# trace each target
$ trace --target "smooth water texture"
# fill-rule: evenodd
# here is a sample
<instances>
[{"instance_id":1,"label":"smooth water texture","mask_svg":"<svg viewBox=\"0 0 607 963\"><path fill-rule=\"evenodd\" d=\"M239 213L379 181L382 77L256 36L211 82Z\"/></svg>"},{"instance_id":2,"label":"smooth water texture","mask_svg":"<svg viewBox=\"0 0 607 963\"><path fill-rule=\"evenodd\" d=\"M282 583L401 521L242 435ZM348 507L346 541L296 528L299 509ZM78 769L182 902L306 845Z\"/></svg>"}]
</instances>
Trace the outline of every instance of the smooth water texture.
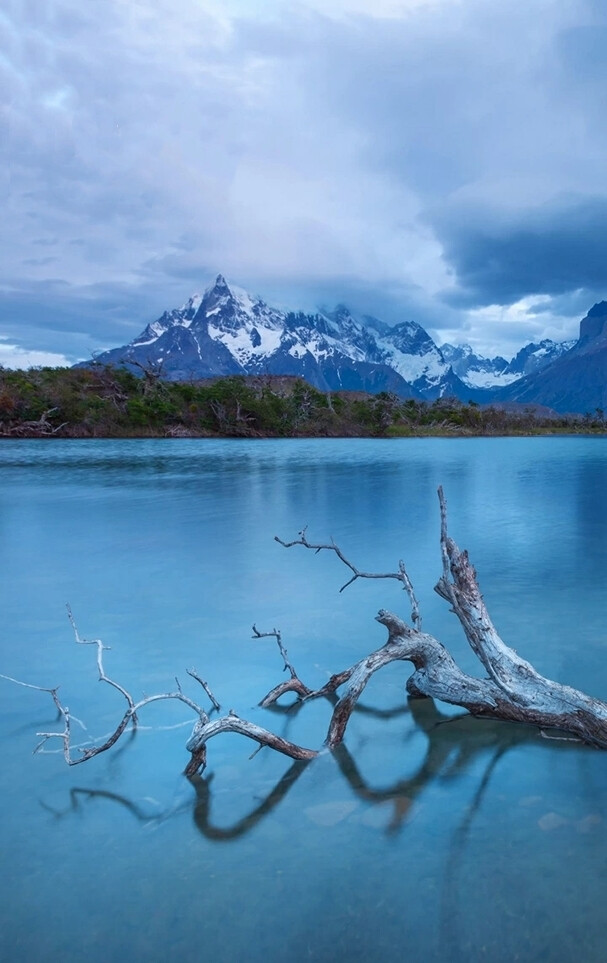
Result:
<instances>
[{"instance_id":1,"label":"smooth water texture","mask_svg":"<svg viewBox=\"0 0 607 963\"><path fill-rule=\"evenodd\" d=\"M191 784L181 774L193 717L178 703L160 703L143 709L139 733L82 766L67 768L59 752L32 755L38 732L59 728L49 696L1 681L0 726L3 777L0 953L3 960L103 962L130 960L297 961L603 961L607 955L604 909L607 892L607 754L567 742L548 742L531 728L460 718L457 710L425 700L408 706L403 687L410 669L404 664L389 666L372 679L348 728L344 749L303 766L265 749L249 759L255 745L233 734L212 740L205 777ZM338 594L348 574L333 556L279 547L272 535L291 538L307 523L310 539L334 538L357 564L370 571L390 571L404 558L420 599L425 628L443 640L466 671L481 673L454 617L432 589L440 572L437 484L446 488L452 536L471 553L489 609L503 637L545 674L607 698L607 506L607 447L603 438L419 440L4 442L0 447L0 672L39 685L60 685L63 700L88 729L74 729L77 742L109 732L124 709L119 693L96 681L95 649L75 645L64 607L70 601L82 635L104 639L106 671L138 696L172 689L176 674L187 693L205 699L185 670L195 665L225 707L307 746L321 746L332 706L319 700L294 711L262 711L255 704L284 675L274 642L251 640L251 626L279 627L299 675L313 687L385 641L385 630L373 620L380 606L408 615L405 595L395 582L359 582Z\"/></svg>"}]
</instances>

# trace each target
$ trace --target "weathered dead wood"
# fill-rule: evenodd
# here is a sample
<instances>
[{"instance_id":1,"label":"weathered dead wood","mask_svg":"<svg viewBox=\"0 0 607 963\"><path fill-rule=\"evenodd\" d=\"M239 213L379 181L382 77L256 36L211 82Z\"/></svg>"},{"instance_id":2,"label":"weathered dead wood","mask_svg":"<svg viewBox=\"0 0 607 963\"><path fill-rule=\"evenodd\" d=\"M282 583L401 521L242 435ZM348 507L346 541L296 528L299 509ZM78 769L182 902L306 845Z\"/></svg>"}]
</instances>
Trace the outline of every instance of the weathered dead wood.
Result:
<instances>
[{"instance_id":1,"label":"weathered dead wood","mask_svg":"<svg viewBox=\"0 0 607 963\"><path fill-rule=\"evenodd\" d=\"M224 732L231 732L238 733L247 737L258 743L259 747L267 746L293 759L300 760L309 760L318 755L318 751L302 747L283 738L255 724L242 719L231 711L227 716L202 724L197 722L186 746L187 750L192 754L192 758L185 770L185 774L190 776L205 768L206 762L206 743L212 738Z\"/></svg>"},{"instance_id":2,"label":"weathered dead wood","mask_svg":"<svg viewBox=\"0 0 607 963\"><path fill-rule=\"evenodd\" d=\"M386 628L389 636L383 645L348 668L336 673L319 689L311 689L298 676L277 629L262 633L253 625L253 638L275 638L288 679L272 688L259 704L264 708L273 708L284 695L293 692L301 703L325 696L334 704L324 745L330 751L342 744L349 720L371 676L386 665L396 661L410 661L415 669L405 685L411 697L429 697L464 708L474 716L531 724L543 730L558 730L596 747L607 748L607 704L572 688L544 678L501 639L487 612L473 565L448 534L446 501L439 487L442 574L434 590L449 603L460 622L469 643L490 678L476 678L461 671L443 643L422 630L418 601L402 560L396 572L370 573L357 568L335 543L313 543L308 540L305 528L294 541L275 540L288 549L298 545L313 552L332 551L352 574L340 592L359 578L398 580L411 601L411 625L383 608L375 619ZM99 744L77 748L79 755L72 755L70 711L59 699L57 688L44 688L3 676L11 682L50 693L65 727L62 732L39 732L42 741L35 751L39 751L50 738L62 739L65 762L74 766L110 749L120 738L130 723L136 726L138 710L160 700L178 700L194 711L197 718L186 748L192 754L184 772L191 777L206 767L208 740L227 732L239 733L254 741L259 749L266 746L295 760L308 761L320 751L295 744L252 722L243 719L232 710L225 716L211 720L207 712L183 692L177 680L177 690L148 696L137 702L123 686L106 675L102 657L107 648L100 640L81 639L68 606L76 643L96 646L99 679L121 693L128 706L115 729ZM193 668L187 673L201 684L216 711L221 707L206 683Z\"/></svg>"},{"instance_id":3,"label":"weathered dead wood","mask_svg":"<svg viewBox=\"0 0 607 963\"><path fill-rule=\"evenodd\" d=\"M441 548L443 572L436 587L437 593L450 602L471 647L489 674L489 679L478 679L462 672L442 643L429 634L421 632L419 615L412 627L395 615L382 609L375 618L388 629L388 639L385 645L357 663L343 674L346 687L333 712L325 744L331 749L341 743L352 711L371 676L389 662L404 660L413 662L415 671L407 683L407 691L414 696L426 696L463 707L476 716L533 724L542 729L556 729L568 732L587 744L607 749L607 704L572 688L544 678L501 639L490 618L479 588L475 571L465 550L461 551L448 534L446 500L441 486L438 491L441 517ZM332 549L356 577L400 578L405 566L399 563L399 573L376 575L361 573L334 544L319 545L308 542L304 530L298 539L288 543L280 541L286 547L301 545L317 552L323 549ZM307 697L326 693L321 690ZM408 576L403 586L411 585ZM416 604L412 601L413 611L417 612ZM412 588L409 597L415 599Z\"/></svg>"},{"instance_id":4,"label":"weathered dead wood","mask_svg":"<svg viewBox=\"0 0 607 963\"><path fill-rule=\"evenodd\" d=\"M284 663L283 671L288 671L290 675L289 680L278 684L258 703L262 708L266 708L276 703L281 696L289 692L294 692L301 700L314 694L298 677L293 665L289 660L287 651L283 644L280 631L275 629L268 632L259 632L255 625L252 625L253 638L259 639L269 637L275 638Z\"/></svg>"},{"instance_id":5,"label":"weathered dead wood","mask_svg":"<svg viewBox=\"0 0 607 963\"><path fill-rule=\"evenodd\" d=\"M220 711L221 707L207 683L199 675L194 668L186 670L187 674L199 682L213 706L218 711Z\"/></svg>"}]
</instances>

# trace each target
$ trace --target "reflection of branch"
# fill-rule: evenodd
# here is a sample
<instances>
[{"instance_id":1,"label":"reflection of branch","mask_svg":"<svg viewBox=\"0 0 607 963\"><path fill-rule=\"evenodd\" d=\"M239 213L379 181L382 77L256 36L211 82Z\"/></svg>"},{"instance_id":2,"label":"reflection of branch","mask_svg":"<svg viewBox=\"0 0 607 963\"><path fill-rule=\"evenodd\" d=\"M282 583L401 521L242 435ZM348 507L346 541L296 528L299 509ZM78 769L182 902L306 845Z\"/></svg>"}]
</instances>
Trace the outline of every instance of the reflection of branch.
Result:
<instances>
[{"instance_id":1,"label":"reflection of branch","mask_svg":"<svg viewBox=\"0 0 607 963\"><path fill-rule=\"evenodd\" d=\"M412 803L428 784L443 773L443 768L453 750L453 740L440 725L451 720L436 709L434 702L429 700L410 700L409 708L412 712L413 718L428 737L428 744L425 756L416 773L384 789L373 788L364 779L354 759L344 744L336 748L333 752L342 773L357 796L367 802L378 803L389 801L394 803L394 813L388 828L389 832L398 830L405 819Z\"/></svg>"},{"instance_id":2,"label":"reflection of branch","mask_svg":"<svg viewBox=\"0 0 607 963\"><path fill-rule=\"evenodd\" d=\"M495 753L475 796L476 806L469 815L470 822L479 804L494 767L501 756L514 746L537 737L536 731L529 727L503 727L500 723L487 721L481 726L475 724L472 730L467 724L471 717L466 714L450 718L439 711L432 700L411 699L409 705L414 721L429 739L426 754L415 774L384 789L373 788L364 780L354 759L343 744L333 752L341 771L356 794L366 801L375 803L394 801L394 815L388 827L389 832L397 830L405 819L412 803L430 783L442 779L451 779L454 775L466 772L478 755L495 746Z\"/></svg>"},{"instance_id":3,"label":"reflection of branch","mask_svg":"<svg viewBox=\"0 0 607 963\"><path fill-rule=\"evenodd\" d=\"M73 787L70 791L70 806L64 810L58 810L41 801L43 808L60 818L64 817L70 813L79 811L81 797L88 801L97 798L114 802L122 806L127 810L140 822L147 823L157 819L166 818L167 814L153 815L146 813L142 807L127 797L110 791L77 787ZM174 814L177 810L173 810L170 814Z\"/></svg>"},{"instance_id":4,"label":"reflection of branch","mask_svg":"<svg viewBox=\"0 0 607 963\"><path fill-rule=\"evenodd\" d=\"M458 945L457 924L458 920L457 899L457 873L460 868L470 828L479 809L493 773L500 759L515 743L510 739L497 747L488 761L471 803L465 810L461 824L452 835L443 880L441 903L441 918L440 925L442 942L450 948L450 954Z\"/></svg>"},{"instance_id":5,"label":"reflection of branch","mask_svg":"<svg viewBox=\"0 0 607 963\"><path fill-rule=\"evenodd\" d=\"M265 799L254 809L244 817L228 828L221 828L212 825L210 815L212 797L211 788L213 773L206 778L199 775L194 776L191 781L196 793L196 801L194 811L194 821L198 829L206 838L218 841L228 841L247 834L254 827L279 804L302 774L308 765L308 761L295 761Z\"/></svg>"},{"instance_id":6,"label":"reflection of branch","mask_svg":"<svg viewBox=\"0 0 607 963\"><path fill-rule=\"evenodd\" d=\"M380 708L365 704L358 701L353 711L353 714L365 715L379 719L390 719L409 714L411 710L408 704L397 706L390 708ZM264 707L269 711L277 715L283 715L295 717L301 710L304 704L301 699L291 703L285 704L274 702ZM329 692L325 694L327 699L334 705L339 701L338 694Z\"/></svg>"},{"instance_id":7,"label":"reflection of branch","mask_svg":"<svg viewBox=\"0 0 607 963\"><path fill-rule=\"evenodd\" d=\"M538 736L532 727L506 727L491 721L469 725L470 715L448 717L439 711L432 700L411 699L404 711L410 711L417 728L429 738L426 753L415 773L385 788L375 788L366 781L354 759L343 744L332 751L341 773L356 796L365 802L374 804L392 802L395 811L386 828L388 832L397 832L406 821L413 801L419 797L427 786L438 780L447 780L467 771L480 754L494 750L474 796L473 803L454 839L452 862L456 862L463 847L468 829L488 784L490 776L501 757L512 747ZM226 842L245 835L280 804L310 762L304 759L293 763L266 797L247 814L228 827L216 827L211 821L213 773L206 778L194 773L189 779L196 793L193 813L196 826L206 838ZM162 820L189 808L189 804L152 816L126 797L107 792L80 789L73 791L91 798L95 796L117 802L127 807L136 818L142 821Z\"/></svg>"}]
</instances>

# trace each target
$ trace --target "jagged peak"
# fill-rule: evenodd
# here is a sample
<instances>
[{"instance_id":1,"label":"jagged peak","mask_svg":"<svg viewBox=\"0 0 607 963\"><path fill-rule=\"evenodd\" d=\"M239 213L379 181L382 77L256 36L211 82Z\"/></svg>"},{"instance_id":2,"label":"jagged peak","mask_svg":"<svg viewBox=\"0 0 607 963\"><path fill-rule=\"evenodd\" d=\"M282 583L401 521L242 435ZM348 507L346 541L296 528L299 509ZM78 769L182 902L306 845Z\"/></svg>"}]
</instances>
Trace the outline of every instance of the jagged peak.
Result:
<instances>
[{"instance_id":1,"label":"jagged peak","mask_svg":"<svg viewBox=\"0 0 607 963\"><path fill-rule=\"evenodd\" d=\"M174 315L179 313L191 311L197 311L203 299L203 295L199 293L195 293L185 302L181 306L177 311L169 312ZM169 314L166 311L165 314Z\"/></svg>"},{"instance_id":2,"label":"jagged peak","mask_svg":"<svg viewBox=\"0 0 607 963\"><path fill-rule=\"evenodd\" d=\"M234 308L238 308L248 313L255 309L268 309L266 303L256 295L252 295L245 289L229 282L219 273L215 279L206 289L202 300L207 311L214 308L218 305L230 305ZM276 315L282 312L275 311Z\"/></svg>"},{"instance_id":3,"label":"jagged peak","mask_svg":"<svg viewBox=\"0 0 607 963\"><path fill-rule=\"evenodd\" d=\"M215 292L218 294L225 293L232 293L230 286L224 276L220 272L214 280L207 287L204 292L205 296Z\"/></svg>"}]
</instances>

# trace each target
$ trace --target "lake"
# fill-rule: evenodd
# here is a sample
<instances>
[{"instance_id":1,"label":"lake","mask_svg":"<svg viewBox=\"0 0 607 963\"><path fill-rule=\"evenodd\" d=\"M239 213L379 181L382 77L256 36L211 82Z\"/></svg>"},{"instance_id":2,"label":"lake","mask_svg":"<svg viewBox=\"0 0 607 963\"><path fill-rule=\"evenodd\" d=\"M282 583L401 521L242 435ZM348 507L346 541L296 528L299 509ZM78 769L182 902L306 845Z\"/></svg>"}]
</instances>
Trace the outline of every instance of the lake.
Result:
<instances>
[{"instance_id":1,"label":"lake","mask_svg":"<svg viewBox=\"0 0 607 963\"><path fill-rule=\"evenodd\" d=\"M372 678L349 725L343 749L302 765L263 748L233 734L210 741L208 769L193 785L182 776L193 714L174 701L142 709L139 732L82 766L66 767L57 741L35 756L36 732L60 729L49 695L1 681L0 732L3 764L0 950L3 960L104 962L125 960L304 961L603 961L607 955L604 909L607 892L607 754L569 742L546 741L533 728L481 721L426 699L409 705L403 690L410 666L391 664ZM482 673L447 605L432 590L441 570L436 486L446 489L451 534L471 555L490 612L504 639L546 675L607 699L607 442L602 438L562 438L239 441L4 441L0 446L0 600L2 617L0 672L37 685L54 686L86 729L74 726L75 743L110 732L124 710L120 694L97 681L94 648L75 645L64 605L70 602L82 636L104 639L106 671L138 697L176 687L205 700L185 669L195 665L224 707L308 747L322 745L332 705L320 699L295 711L261 710L256 704L284 675L273 639L253 640L251 628L278 629L301 678L314 688L382 643L387 634L373 619L380 606L409 616L406 597L396 582L361 581L338 593L348 574L335 557L277 545L272 536L293 539L305 524L311 540L334 539L357 565L369 571L391 571L404 559L420 600L425 629L442 639L465 671Z\"/></svg>"}]
</instances>

